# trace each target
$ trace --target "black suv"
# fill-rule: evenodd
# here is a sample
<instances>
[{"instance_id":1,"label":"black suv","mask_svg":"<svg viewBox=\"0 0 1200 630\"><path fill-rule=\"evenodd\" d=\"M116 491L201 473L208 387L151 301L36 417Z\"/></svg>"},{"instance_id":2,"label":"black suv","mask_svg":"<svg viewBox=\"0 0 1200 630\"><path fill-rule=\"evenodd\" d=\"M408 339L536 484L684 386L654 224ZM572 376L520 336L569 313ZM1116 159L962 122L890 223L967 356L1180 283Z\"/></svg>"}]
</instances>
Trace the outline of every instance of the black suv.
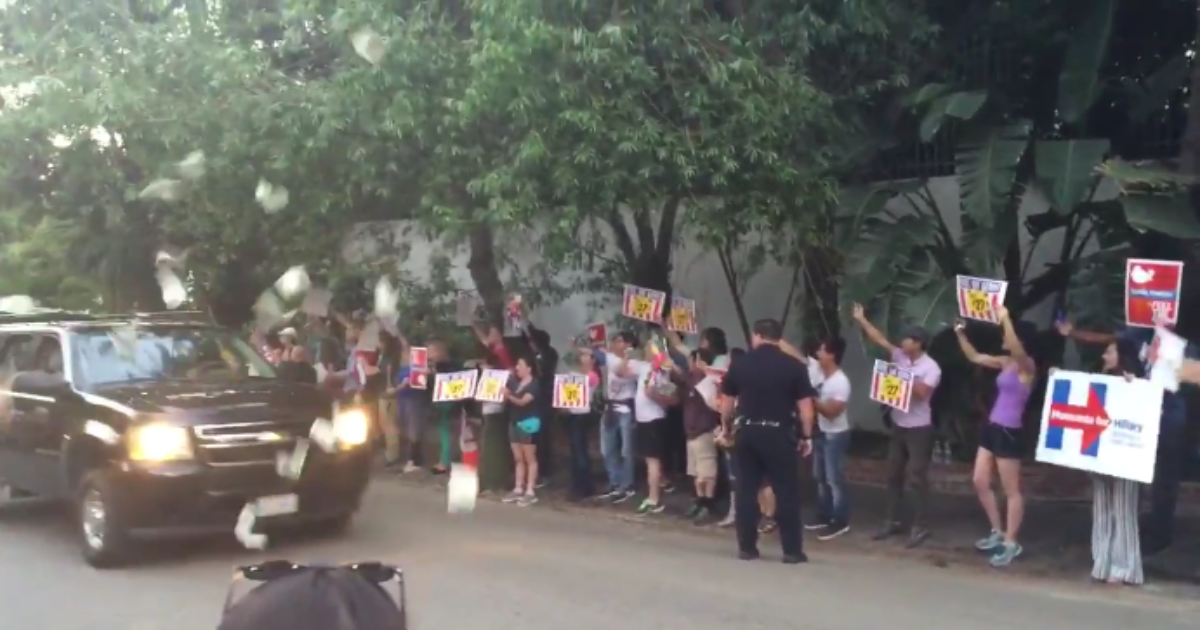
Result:
<instances>
[{"instance_id":1,"label":"black suv","mask_svg":"<svg viewBox=\"0 0 1200 630\"><path fill-rule=\"evenodd\" d=\"M297 506L294 513L258 520L256 531L299 525L336 533L346 526L356 511L370 476L369 428L366 414L350 409L333 418L333 400L316 387L277 380L275 369L247 343L228 331L203 321L198 314L139 314L135 316L98 316L63 313L43 313L28 315L0 315L0 480L13 495L63 500L73 505L84 559L97 568L126 561L136 538L232 532L244 506L267 497ZM310 449L298 481L282 477L277 465L278 452L292 452L297 438L307 437L317 418L332 419L337 446L332 452Z\"/></svg>"}]
</instances>

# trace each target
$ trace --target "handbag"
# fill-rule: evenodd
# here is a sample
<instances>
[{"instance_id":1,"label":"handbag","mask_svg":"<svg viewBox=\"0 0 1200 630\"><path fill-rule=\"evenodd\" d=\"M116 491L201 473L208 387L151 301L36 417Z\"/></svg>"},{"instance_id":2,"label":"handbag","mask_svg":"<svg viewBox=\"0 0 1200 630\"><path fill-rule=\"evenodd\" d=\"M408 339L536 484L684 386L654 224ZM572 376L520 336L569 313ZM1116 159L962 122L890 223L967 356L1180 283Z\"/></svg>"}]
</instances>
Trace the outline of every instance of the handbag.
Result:
<instances>
[{"instance_id":1,"label":"handbag","mask_svg":"<svg viewBox=\"0 0 1200 630\"><path fill-rule=\"evenodd\" d=\"M539 417L534 416L523 419L517 422L517 427L522 431L529 434L535 434L539 432L541 425L541 421Z\"/></svg>"}]
</instances>

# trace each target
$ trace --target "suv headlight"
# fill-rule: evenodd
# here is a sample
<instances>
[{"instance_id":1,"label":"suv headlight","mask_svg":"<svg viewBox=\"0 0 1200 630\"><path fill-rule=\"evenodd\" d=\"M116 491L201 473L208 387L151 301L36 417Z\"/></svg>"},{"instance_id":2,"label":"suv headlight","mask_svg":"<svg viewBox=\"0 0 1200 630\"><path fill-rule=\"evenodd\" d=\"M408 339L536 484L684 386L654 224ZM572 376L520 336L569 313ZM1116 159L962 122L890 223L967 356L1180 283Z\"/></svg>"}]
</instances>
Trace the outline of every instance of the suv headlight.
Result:
<instances>
[{"instance_id":1,"label":"suv headlight","mask_svg":"<svg viewBox=\"0 0 1200 630\"><path fill-rule=\"evenodd\" d=\"M370 425L367 415L360 409L350 409L338 412L333 421L333 432L339 444L346 446L358 446L366 443L369 439Z\"/></svg>"},{"instance_id":2,"label":"suv headlight","mask_svg":"<svg viewBox=\"0 0 1200 630\"><path fill-rule=\"evenodd\" d=\"M189 428L158 422L146 423L130 427L126 440L130 459L136 461L159 462L185 460L195 457Z\"/></svg>"}]
</instances>

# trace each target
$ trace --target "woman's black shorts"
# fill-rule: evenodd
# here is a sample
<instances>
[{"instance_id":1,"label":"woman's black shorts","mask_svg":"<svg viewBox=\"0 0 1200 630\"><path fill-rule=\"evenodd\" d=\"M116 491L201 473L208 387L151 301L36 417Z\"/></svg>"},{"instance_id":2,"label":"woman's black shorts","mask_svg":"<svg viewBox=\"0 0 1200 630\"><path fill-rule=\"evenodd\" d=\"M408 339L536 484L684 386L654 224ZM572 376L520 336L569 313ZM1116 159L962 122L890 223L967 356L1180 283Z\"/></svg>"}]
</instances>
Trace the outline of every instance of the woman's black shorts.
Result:
<instances>
[{"instance_id":1,"label":"woman's black shorts","mask_svg":"<svg viewBox=\"0 0 1200 630\"><path fill-rule=\"evenodd\" d=\"M647 422L636 421L635 432L635 444L638 455L644 458L662 459L665 446L664 430L665 417Z\"/></svg>"},{"instance_id":2,"label":"woman's black shorts","mask_svg":"<svg viewBox=\"0 0 1200 630\"><path fill-rule=\"evenodd\" d=\"M1022 459L1024 454L1024 447L1021 429L1007 428L989 421L982 429L979 438L979 446L989 452L998 459Z\"/></svg>"}]
</instances>

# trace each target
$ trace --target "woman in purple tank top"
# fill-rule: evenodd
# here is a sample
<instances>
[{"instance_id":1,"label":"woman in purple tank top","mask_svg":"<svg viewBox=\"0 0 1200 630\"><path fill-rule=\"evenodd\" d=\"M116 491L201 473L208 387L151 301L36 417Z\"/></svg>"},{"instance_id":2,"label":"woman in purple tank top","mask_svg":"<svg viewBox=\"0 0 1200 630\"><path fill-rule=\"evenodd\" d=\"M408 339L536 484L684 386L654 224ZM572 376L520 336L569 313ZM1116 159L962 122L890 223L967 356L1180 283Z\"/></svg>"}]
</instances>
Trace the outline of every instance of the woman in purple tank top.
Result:
<instances>
[{"instance_id":1,"label":"woman in purple tank top","mask_svg":"<svg viewBox=\"0 0 1200 630\"><path fill-rule=\"evenodd\" d=\"M999 316L1004 338L1003 348L1007 355L997 356L981 354L972 346L965 333L965 322L959 321L955 329L960 347L968 360L978 366L998 370L997 395L987 422L980 432L973 479L977 494L991 525L990 534L976 543L977 550L990 554L989 564L995 567L1006 567L1023 552L1017 537L1023 516L1024 505L1020 482L1023 445L1021 437L1023 416L1037 372L1036 363L1025 350L1037 331L1027 322L1012 323L1005 308L1001 307ZM993 490L993 470L998 471L1006 500L1007 518L1002 520L997 499Z\"/></svg>"}]
</instances>

